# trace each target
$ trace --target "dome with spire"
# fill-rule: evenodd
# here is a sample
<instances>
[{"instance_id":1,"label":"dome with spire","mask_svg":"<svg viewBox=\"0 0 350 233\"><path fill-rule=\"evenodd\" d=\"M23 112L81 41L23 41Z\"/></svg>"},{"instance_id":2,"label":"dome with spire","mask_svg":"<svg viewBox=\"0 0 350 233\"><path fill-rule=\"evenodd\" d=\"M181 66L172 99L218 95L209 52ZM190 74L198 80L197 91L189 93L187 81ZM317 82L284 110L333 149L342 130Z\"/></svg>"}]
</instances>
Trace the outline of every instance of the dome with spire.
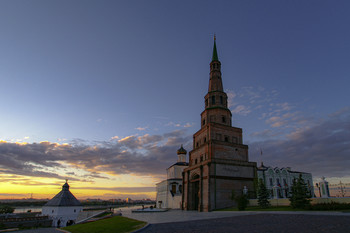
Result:
<instances>
[{"instance_id":1,"label":"dome with spire","mask_svg":"<svg viewBox=\"0 0 350 233\"><path fill-rule=\"evenodd\" d=\"M180 154L187 154L187 152L183 147L183 145L181 145L180 149L177 150L177 154L179 155Z\"/></svg>"}]
</instances>

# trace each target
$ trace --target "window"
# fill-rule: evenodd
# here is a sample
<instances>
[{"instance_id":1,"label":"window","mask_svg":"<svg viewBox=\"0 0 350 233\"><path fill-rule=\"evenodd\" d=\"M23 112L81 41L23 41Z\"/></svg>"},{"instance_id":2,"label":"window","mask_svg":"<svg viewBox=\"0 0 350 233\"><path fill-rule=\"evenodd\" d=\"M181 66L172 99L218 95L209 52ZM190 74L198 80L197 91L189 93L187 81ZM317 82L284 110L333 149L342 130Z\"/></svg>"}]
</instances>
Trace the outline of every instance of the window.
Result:
<instances>
[{"instance_id":1,"label":"window","mask_svg":"<svg viewBox=\"0 0 350 233\"><path fill-rule=\"evenodd\" d=\"M280 182L279 178L276 179L277 185L278 186L280 187L281 185L280 186Z\"/></svg>"},{"instance_id":2,"label":"window","mask_svg":"<svg viewBox=\"0 0 350 233\"><path fill-rule=\"evenodd\" d=\"M229 137L227 136L225 136L225 142L228 142L229 141Z\"/></svg>"},{"instance_id":3,"label":"window","mask_svg":"<svg viewBox=\"0 0 350 233\"><path fill-rule=\"evenodd\" d=\"M203 119L203 123L201 124L205 125L205 119Z\"/></svg>"},{"instance_id":4,"label":"window","mask_svg":"<svg viewBox=\"0 0 350 233\"><path fill-rule=\"evenodd\" d=\"M207 108L208 104L208 99L206 99L205 101L205 105Z\"/></svg>"},{"instance_id":5,"label":"window","mask_svg":"<svg viewBox=\"0 0 350 233\"><path fill-rule=\"evenodd\" d=\"M270 186L273 186L273 182L272 178L269 178Z\"/></svg>"},{"instance_id":6,"label":"window","mask_svg":"<svg viewBox=\"0 0 350 233\"><path fill-rule=\"evenodd\" d=\"M195 164L197 164L197 159L195 159Z\"/></svg>"},{"instance_id":7,"label":"window","mask_svg":"<svg viewBox=\"0 0 350 233\"><path fill-rule=\"evenodd\" d=\"M197 141L196 146L197 147L199 147L199 143Z\"/></svg>"},{"instance_id":8,"label":"window","mask_svg":"<svg viewBox=\"0 0 350 233\"><path fill-rule=\"evenodd\" d=\"M232 138L233 143L237 143L237 138L235 137Z\"/></svg>"},{"instance_id":9,"label":"window","mask_svg":"<svg viewBox=\"0 0 350 233\"><path fill-rule=\"evenodd\" d=\"M203 160L203 156L200 156L200 162L204 161Z\"/></svg>"},{"instance_id":10,"label":"window","mask_svg":"<svg viewBox=\"0 0 350 233\"><path fill-rule=\"evenodd\" d=\"M54 210L52 210L52 213L54 213Z\"/></svg>"},{"instance_id":11,"label":"window","mask_svg":"<svg viewBox=\"0 0 350 233\"><path fill-rule=\"evenodd\" d=\"M206 143L206 137L204 137L204 143Z\"/></svg>"},{"instance_id":12,"label":"window","mask_svg":"<svg viewBox=\"0 0 350 233\"><path fill-rule=\"evenodd\" d=\"M287 183L285 178L284 177L283 182L284 186L287 186Z\"/></svg>"},{"instance_id":13,"label":"window","mask_svg":"<svg viewBox=\"0 0 350 233\"><path fill-rule=\"evenodd\" d=\"M172 184L172 188L171 192L175 194L176 192L176 184Z\"/></svg>"},{"instance_id":14,"label":"window","mask_svg":"<svg viewBox=\"0 0 350 233\"><path fill-rule=\"evenodd\" d=\"M74 209L74 214L76 211L76 209Z\"/></svg>"},{"instance_id":15,"label":"window","mask_svg":"<svg viewBox=\"0 0 350 233\"><path fill-rule=\"evenodd\" d=\"M226 123L226 119L225 116L222 116L222 122L225 123Z\"/></svg>"},{"instance_id":16,"label":"window","mask_svg":"<svg viewBox=\"0 0 350 233\"><path fill-rule=\"evenodd\" d=\"M212 96L212 104L215 104L215 96Z\"/></svg>"},{"instance_id":17,"label":"window","mask_svg":"<svg viewBox=\"0 0 350 233\"><path fill-rule=\"evenodd\" d=\"M220 103L223 104L223 98L224 97L220 96Z\"/></svg>"}]
</instances>

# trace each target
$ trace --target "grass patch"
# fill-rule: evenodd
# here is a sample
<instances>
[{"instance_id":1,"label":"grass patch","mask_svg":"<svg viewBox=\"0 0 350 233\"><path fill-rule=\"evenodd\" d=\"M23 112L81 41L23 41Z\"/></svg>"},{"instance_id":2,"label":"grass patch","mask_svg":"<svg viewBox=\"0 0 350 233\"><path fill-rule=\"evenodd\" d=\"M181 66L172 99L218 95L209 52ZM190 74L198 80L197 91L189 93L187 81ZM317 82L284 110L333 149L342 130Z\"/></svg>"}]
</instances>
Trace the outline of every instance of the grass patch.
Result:
<instances>
[{"instance_id":1,"label":"grass patch","mask_svg":"<svg viewBox=\"0 0 350 233\"><path fill-rule=\"evenodd\" d=\"M120 216L116 216L111 218L110 218L88 223L83 224L79 224L63 228L65 230L69 231L73 233L116 233L114 232L122 233L131 232L141 228L145 226L147 222L144 222L124 217Z\"/></svg>"},{"instance_id":2,"label":"grass patch","mask_svg":"<svg viewBox=\"0 0 350 233\"><path fill-rule=\"evenodd\" d=\"M99 218L113 214L110 212L104 212L96 216L95 217L95 218Z\"/></svg>"}]
</instances>

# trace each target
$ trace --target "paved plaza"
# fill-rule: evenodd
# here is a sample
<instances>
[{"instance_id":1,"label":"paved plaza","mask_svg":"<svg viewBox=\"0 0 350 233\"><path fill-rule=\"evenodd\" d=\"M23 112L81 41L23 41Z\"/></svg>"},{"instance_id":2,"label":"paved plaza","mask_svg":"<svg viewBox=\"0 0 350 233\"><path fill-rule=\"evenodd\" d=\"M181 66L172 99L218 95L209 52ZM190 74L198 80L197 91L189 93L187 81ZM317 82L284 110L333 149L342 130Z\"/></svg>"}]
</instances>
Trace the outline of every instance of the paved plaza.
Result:
<instances>
[{"instance_id":1,"label":"paved plaza","mask_svg":"<svg viewBox=\"0 0 350 233\"><path fill-rule=\"evenodd\" d=\"M220 211L206 212L190 211L174 210L170 210L166 212L160 212L136 213L132 213L131 209L121 210L122 216L147 222L151 224L162 223L179 222L199 220L214 219L220 218L240 216L255 215L267 214L280 215L284 216L287 215L296 215L307 216L311 215L326 216L342 216L346 217L350 220L350 213L335 212L319 211L267 211Z\"/></svg>"},{"instance_id":2,"label":"paved plaza","mask_svg":"<svg viewBox=\"0 0 350 233\"><path fill-rule=\"evenodd\" d=\"M139 231L142 233L165 232L174 233L199 232L203 233L210 232L265 232L278 233L282 232L289 233L320 232L335 233L350 233L350 213L318 211L271 211L267 212L259 211L224 211L202 212L193 211L171 210L164 212L132 213L130 209L121 209L122 216L150 223L147 227ZM21 231L16 231L22 233L59 233L61 232L53 228L36 229Z\"/></svg>"},{"instance_id":3,"label":"paved plaza","mask_svg":"<svg viewBox=\"0 0 350 233\"><path fill-rule=\"evenodd\" d=\"M267 232L272 233L312 233L316 232L321 233L345 233L350 232L350 216L322 215L318 215L280 214L256 214L254 215L245 215L228 217L216 219L212 219L189 221L183 222L151 224L139 232L144 233L198 233L220 233L224 232L255 233L263 233Z\"/></svg>"}]
</instances>

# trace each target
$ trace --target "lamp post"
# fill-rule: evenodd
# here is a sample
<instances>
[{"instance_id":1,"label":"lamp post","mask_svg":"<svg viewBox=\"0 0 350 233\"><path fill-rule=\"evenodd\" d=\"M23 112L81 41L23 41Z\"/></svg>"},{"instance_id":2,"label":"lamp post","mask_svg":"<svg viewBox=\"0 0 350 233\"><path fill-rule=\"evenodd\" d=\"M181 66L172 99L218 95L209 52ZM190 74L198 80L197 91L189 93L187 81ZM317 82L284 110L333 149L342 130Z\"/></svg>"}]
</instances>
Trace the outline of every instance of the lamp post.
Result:
<instances>
[{"instance_id":1,"label":"lamp post","mask_svg":"<svg viewBox=\"0 0 350 233\"><path fill-rule=\"evenodd\" d=\"M319 196L321 199L321 196L320 187L318 183L316 183L316 187L318 188L319 192Z\"/></svg>"}]
</instances>

